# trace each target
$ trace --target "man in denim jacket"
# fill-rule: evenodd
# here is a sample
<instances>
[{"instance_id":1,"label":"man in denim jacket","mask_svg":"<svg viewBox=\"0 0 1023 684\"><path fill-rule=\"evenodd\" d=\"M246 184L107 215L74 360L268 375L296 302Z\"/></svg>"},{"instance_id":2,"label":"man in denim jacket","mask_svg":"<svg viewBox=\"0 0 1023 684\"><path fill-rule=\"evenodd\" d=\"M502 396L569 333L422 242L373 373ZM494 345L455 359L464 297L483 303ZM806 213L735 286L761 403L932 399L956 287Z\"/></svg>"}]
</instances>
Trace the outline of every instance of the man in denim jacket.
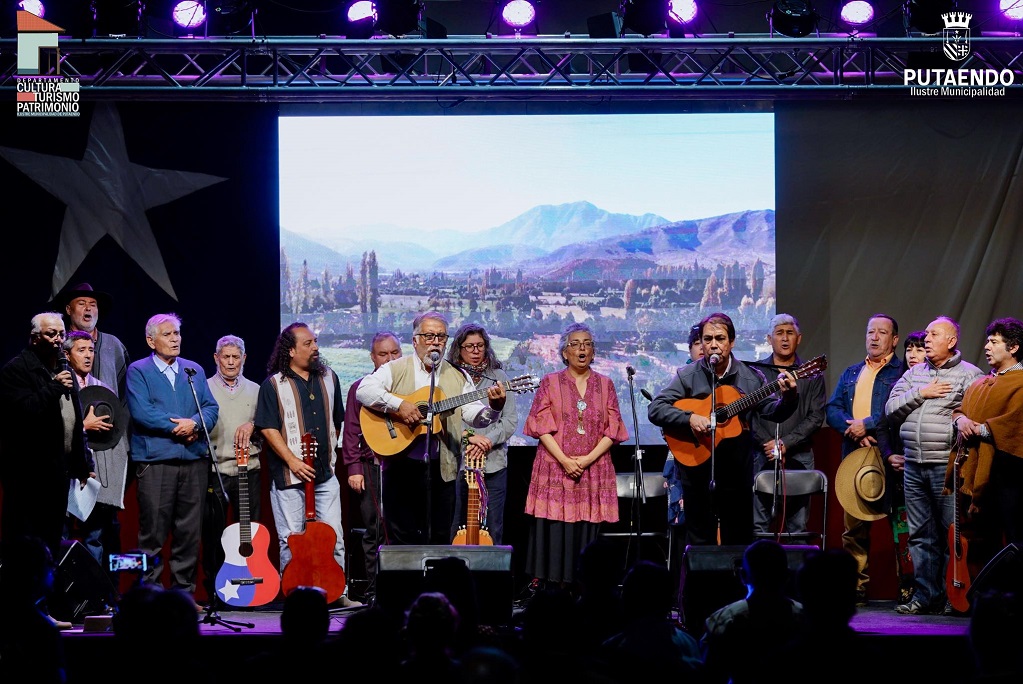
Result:
<instances>
[{"instance_id":1,"label":"man in denim jacket","mask_svg":"<svg viewBox=\"0 0 1023 684\"><path fill-rule=\"evenodd\" d=\"M898 325L894 318L884 313L876 313L868 321L866 336L866 359L850 366L843 372L826 407L826 423L842 434L842 457L861 447L877 445L885 461L898 470L902 465L893 461L884 413L885 405L891 390L902 374L901 362L895 353L898 336ZM843 546L856 560L858 569L857 592L857 605L866 605L868 559L870 547L870 522L858 519L846 512L844 516Z\"/></svg>"}]
</instances>

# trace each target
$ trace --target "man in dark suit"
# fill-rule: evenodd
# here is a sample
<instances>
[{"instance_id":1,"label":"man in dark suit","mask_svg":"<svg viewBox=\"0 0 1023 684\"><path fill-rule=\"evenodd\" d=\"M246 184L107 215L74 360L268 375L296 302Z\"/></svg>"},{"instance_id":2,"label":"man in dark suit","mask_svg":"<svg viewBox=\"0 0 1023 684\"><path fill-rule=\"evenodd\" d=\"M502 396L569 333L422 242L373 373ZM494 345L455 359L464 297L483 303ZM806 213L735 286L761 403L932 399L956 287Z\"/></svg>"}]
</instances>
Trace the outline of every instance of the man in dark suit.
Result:
<instances>
[{"instance_id":1,"label":"man in dark suit","mask_svg":"<svg viewBox=\"0 0 1023 684\"><path fill-rule=\"evenodd\" d=\"M151 557L159 556L168 536L172 537L169 566L171 586L195 592L203 506L209 465L206 461L208 450L202 430L204 421L207 431L215 427L219 414L219 408L208 387L202 367L180 357L181 321L175 314L157 314L148 320L145 339L153 352L149 357L132 363L127 371L127 396L132 421L131 452L136 468L139 515L139 549ZM162 567L156 564L145 575L145 581L157 583ZM192 381L197 374L201 381Z\"/></svg>"}]
</instances>

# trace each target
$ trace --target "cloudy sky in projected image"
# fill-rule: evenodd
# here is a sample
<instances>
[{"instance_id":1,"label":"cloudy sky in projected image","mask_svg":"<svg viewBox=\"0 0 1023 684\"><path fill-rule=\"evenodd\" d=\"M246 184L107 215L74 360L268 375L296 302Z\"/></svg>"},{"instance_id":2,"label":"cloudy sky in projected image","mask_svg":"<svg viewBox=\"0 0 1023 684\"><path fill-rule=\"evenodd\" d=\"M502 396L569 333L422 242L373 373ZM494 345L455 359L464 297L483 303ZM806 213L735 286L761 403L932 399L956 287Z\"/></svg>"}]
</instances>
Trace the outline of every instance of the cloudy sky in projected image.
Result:
<instances>
[{"instance_id":1,"label":"cloudy sky in projected image","mask_svg":"<svg viewBox=\"0 0 1023 684\"><path fill-rule=\"evenodd\" d=\"M371 116L280 117L280 218L284 229L330 243L370 229L398 228L419 234L401 236L409 242L440 229L473 232L498 226L538 205L589 201L604 211L637 215L653 213L672 221L702 218L751 209L775 209L773 114L614 114L610 115Z\"/></svg>"}]
</instances>

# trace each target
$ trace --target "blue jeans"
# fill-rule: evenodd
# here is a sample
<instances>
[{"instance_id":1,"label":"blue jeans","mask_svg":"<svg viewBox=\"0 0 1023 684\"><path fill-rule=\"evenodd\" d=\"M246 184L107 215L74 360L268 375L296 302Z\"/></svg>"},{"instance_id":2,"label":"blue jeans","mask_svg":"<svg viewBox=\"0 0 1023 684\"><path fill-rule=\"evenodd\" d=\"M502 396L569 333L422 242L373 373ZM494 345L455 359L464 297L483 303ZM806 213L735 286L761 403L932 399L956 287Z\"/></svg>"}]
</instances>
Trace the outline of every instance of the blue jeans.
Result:
<instances>
[{"instance_id":1,"label":"blue jeans","mask_svg":"<svg viewBox=\"0 0 1023 684\"><path fill-rule=\"evenodd\" d=\"M905 497L909 530L908 546L914 569L915 598L929 606L944 598L946 569L948 558L948 529L954 519L954 502L951 495L943 495L946 465L939 463L920 464L906 460L904 475Z\"/></svg>"}]
</instances>

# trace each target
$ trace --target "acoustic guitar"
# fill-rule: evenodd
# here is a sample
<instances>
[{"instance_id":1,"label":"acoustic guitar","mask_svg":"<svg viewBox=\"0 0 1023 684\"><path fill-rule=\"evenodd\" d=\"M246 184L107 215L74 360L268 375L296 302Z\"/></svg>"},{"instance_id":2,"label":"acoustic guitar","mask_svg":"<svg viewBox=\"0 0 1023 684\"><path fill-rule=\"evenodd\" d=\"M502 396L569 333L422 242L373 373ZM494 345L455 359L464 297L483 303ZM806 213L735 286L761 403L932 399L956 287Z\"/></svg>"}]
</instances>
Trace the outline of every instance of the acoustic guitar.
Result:
<instances>
[{"instance_id":1,"label":"acoustic guitar","mask_svg":"<svg viewBox=\"0 0 1023 684\"><path fill-rule=\"evenodd\" d=\"M293 557L284 570L282 578L282 587L285 597L300 586L318 586L326 592L328 603L332 603L342 597L346 583L346 577L344 571L333 555L338 537L333 528L325 522L316 520L315 495L315 481L305 482L305 531L290 533L287 542ZM302 436L302 452L304 463L314 466L318 442L310 432Z\"/></svg>"},{"instance_id":2,"label":"acoustic guitar","mask_svg":"<svg viewBox=\"0 0 1023 684\"><path fill-rule=\"evenodd\" d=\"M680 399L673 403L676 408L709 417L713 409L717 422L712 445L717 447L722 440L739 436L747 427L738 416L742 412L753 407L782 387L779 378L745 395L733 386L723 385L717 388L716 405L712 407L710 397ZM687 466L697 466L708 460L711 453L711 434L695 435L687 427L681 430L663 429L663 435L670 451L677 461ZM798 379L817 376L827 368L826 355L820 355L797 367L786 369Z\"/></svg>"},{"instance_id":3,"label":"acoustic guitar","mask_svg":"<svg viewBox=\"0 0 1023 684\"><path fill-rule=\"evenodd\" d=\"M968 540L961 535L962 520L961 516L960 473L962 465L969 455L965 444L960 444L953 465L953 486L954 518L948 532L948 545L950 554L946 574L946 589L947 599L955 610L961 613L969 612L970 604L967 596L971 583L971 579L968 566Z\"/></svg>"},{"instance_id":4,"label":"acoustic guitar","mask_svg":"<svg viewBox=\"0 0 1023 684\"><path fill-rule=\"evenodd\" d=\"M226 557L216 576L216 590L222 601L231 606L248 607L264 605L274 600L280 589L280 574L267 555L271 537L266 527L250 521L248 477L249 446L235 446L235 456L238 468L238 496L239 522L227 526L223 532L221 542Z\"/></svg>"},{"instance_id":5,"label":"acoustic guitar","mask_svg":"<svg viewBox=\"0 0 1023 684\"><path fill-rule=\"evenodd\" d=\"M488 531L481 523L482 512L479 480L483 477L486 459L486 454L480 456L465 456L465 476L468 487L466 525L457 531L452 541L452 545L493 545L493 540Z\"/></svg>"},{"instance_id":6,"label":"acoustic guitar","mask_svg":"<svg viewBox=\"0 0 1023 684\"><path fill-rule=\"evenodd\" d=\"M386 414L363 406L360 411L360 425L365 443L379 456L391 456L406 450L416 438L426 433L427 427L425 419L414 425L392 420L393 414ZM487 394L487 389L480 389L449 398L445 398L442 389L434 387L434 415L431 427L431 435L439 433L443 427L439 415L453 410L465 404L485 398ZM507 393L519 393L533 391L539 387L539 379L527 375L514 378L501 384ZM423 416L427 415L429 403L429 387L424 387L407 396L394 395L415 404Z\"/></svg>"}]
</instances>

